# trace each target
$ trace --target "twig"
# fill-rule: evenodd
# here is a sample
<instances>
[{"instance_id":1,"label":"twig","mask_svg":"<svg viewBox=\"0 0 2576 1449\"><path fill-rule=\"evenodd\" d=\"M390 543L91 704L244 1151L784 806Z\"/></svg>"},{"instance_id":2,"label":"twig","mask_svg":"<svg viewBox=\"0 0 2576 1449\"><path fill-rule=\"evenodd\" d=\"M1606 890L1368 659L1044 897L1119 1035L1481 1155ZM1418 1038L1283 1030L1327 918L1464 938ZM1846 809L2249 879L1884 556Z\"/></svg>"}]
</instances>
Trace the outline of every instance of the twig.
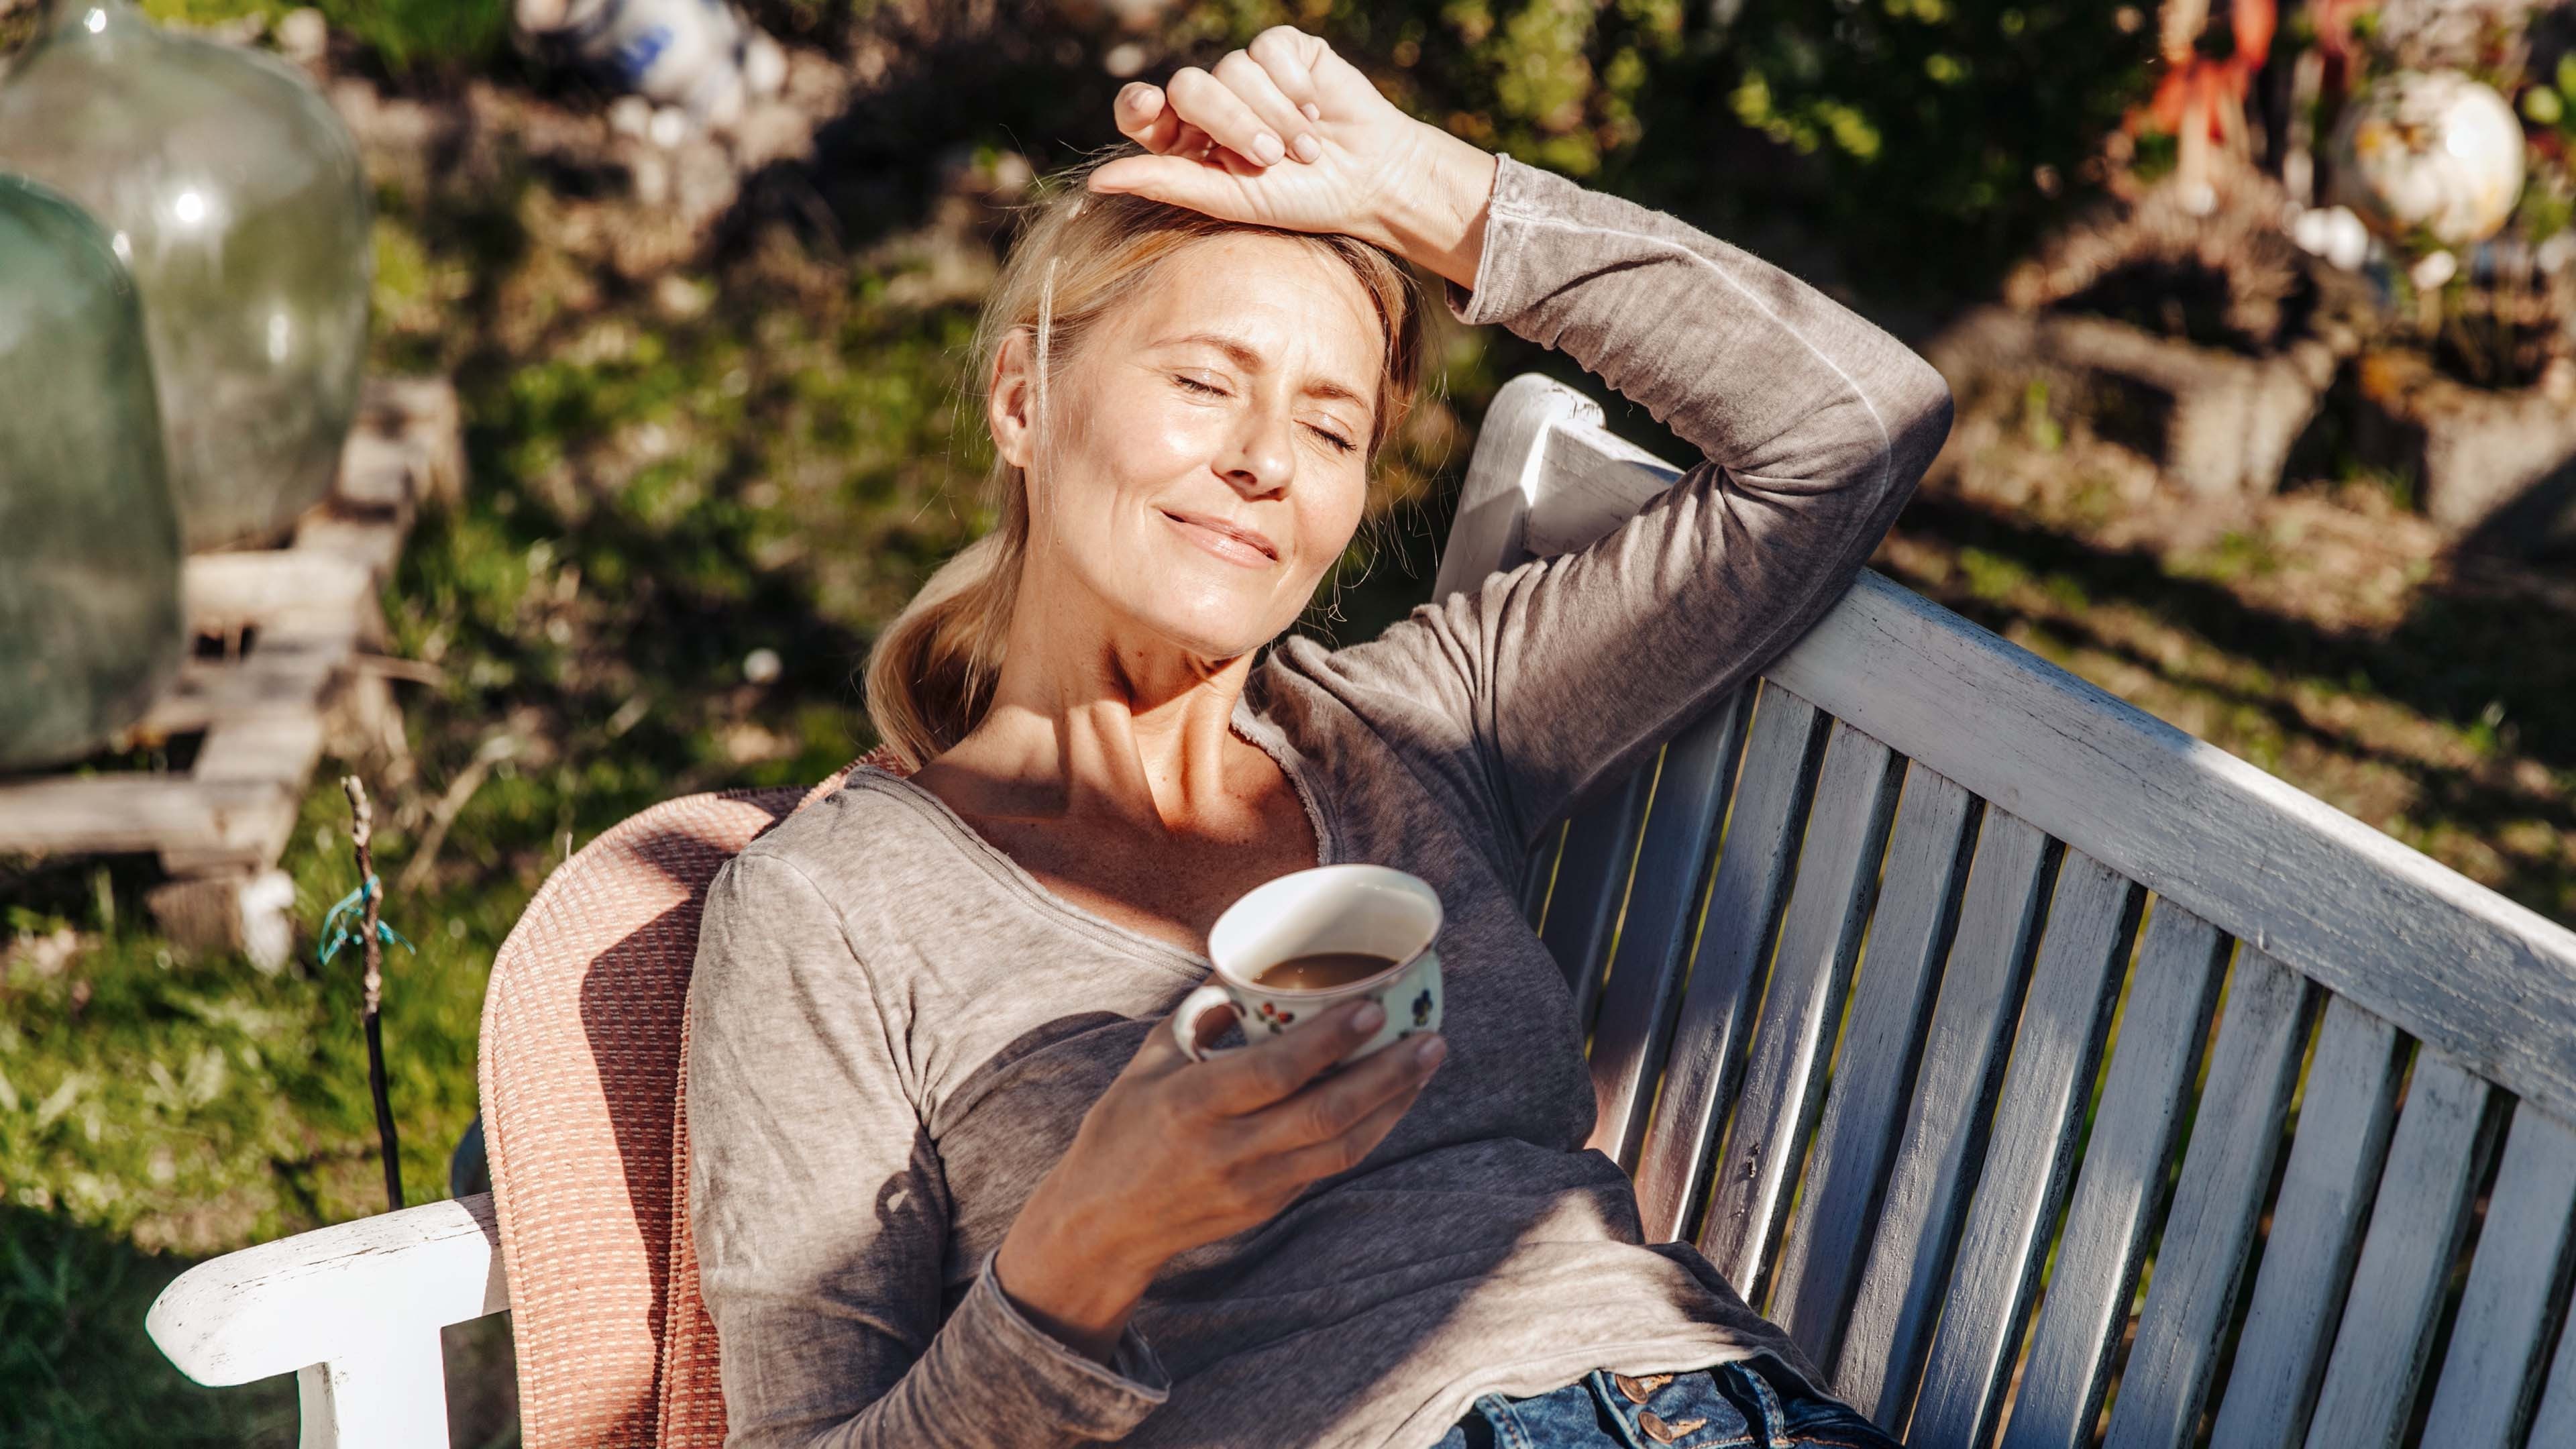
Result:
<instances>
[{"instance_id":1,"label":"twig","mask_svg":"<svg viewBox=\"0 0 2576 1449\"><path fill-rule=\"evenodd\" d=\"M432 811L430 824L395 887L409 893L426 881L454 820L498 763L516 756L522 743L515 734L504 732L485 739L471 762L452 781Z\"/></svg>"},{"instance_id":2,"label":"twig","mask_svg":"<svg viewBox=\"0 0 2576 1449\"><path fill-rule=\"evenodd\" d=\"M376 886L371 853L372 813L363 782L352 774L341 779L353 811L351 833L361 882L364 916L362 938L364 962L362 1021L369 1060L369 1081L376 1117L389 1211L402 1209L404 1203L396 1129L390 1106L379 1014L382 993L381 946L379 927L381 887Z\"/></svg>"}]
</instances>

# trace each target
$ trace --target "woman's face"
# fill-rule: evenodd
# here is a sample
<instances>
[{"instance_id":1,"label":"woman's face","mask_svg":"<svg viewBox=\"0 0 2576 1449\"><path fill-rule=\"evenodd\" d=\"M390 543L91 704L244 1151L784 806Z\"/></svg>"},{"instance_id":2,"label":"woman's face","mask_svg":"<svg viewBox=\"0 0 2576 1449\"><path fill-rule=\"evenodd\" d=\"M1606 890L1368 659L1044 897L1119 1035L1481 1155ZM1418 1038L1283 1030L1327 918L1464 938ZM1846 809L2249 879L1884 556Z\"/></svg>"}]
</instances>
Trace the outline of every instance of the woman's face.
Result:
<instances>
[{"instance_id":1,"label":"woman's face","mask_svg":"<svg viewBox=\"0 0 2576 1449\"><path fill-rule=\"evenodd\" d=\"M1194 243L1167 259L1146 291L1100 323L1062 366L1042 426L1032 427L1028 338L1017 338L998 364L990 418L1004 456L1028 471L1031 515L1030 554L1020 608L1095 610L1115 636L1146 633L1202 659L1227 659L1255 650L1291 625L1356 530L1366 500L1367 454L1386 345L1370 296L1341 260L1286 238L1237 233Z\"/></svg>"}]
</instances>

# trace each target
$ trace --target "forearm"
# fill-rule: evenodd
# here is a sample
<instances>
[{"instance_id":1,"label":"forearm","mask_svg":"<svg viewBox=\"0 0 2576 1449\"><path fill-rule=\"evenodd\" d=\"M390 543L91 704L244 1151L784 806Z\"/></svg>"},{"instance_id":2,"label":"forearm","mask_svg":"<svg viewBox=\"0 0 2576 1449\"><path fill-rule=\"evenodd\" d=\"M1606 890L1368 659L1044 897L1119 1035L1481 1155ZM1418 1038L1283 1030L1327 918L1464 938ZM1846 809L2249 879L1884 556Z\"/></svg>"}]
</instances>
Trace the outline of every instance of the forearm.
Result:
<instances>
[{"instance_id":1,"label":"forearm","mask_svg":"<svg viewBox=\"0 0 2576 1449\"><path fill-rule=\"evenodd\" d=\"M1660 212L1506 159L1494 181L1483 263L1473 296L1451 295L1466 321L1496 323L1545 346L1561 349L1734 473L1803 484L1909 489L1947 434L1950 396L1939 374L1895 337L1785 271Z\"/></svg>"},{"instance_id":2,"label":"forearm","mask_svg":"<svg viewBox=\"0 0 2576 1449\"><path fill-rule=\"evenodd\" d=\"M814 1449L1047 1449L1079 1443L1117 1440L1132 1432L1168 1395L1168 1377L1141 1338L1113 1334L1097 1360L1071 1350L1022 1314L1003 1296L989 1260L962 1302L900 1379L859 1413L816 1436L779 1424L780 1435L751 1442Z\"/></svg>"}]
</instances>

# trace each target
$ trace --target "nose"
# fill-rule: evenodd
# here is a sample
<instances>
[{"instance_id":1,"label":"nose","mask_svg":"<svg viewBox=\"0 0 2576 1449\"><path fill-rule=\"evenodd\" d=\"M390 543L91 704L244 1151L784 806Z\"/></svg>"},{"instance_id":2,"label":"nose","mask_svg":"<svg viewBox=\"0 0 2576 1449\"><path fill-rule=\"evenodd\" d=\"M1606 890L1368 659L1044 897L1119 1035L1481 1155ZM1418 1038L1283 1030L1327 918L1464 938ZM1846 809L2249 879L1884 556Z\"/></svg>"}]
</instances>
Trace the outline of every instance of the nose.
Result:
<instances>
[{"instance_id":1,"label":"nose","mask_svg":"<svg viewBox=\"0 0 2576 1449\"><path fill-rule=\"evenodd\" d=\"M1285 493L1294 477L1293 423L1284 410L1264 405L1245 409L1227 455L1218 460L1217 469L1238 493L1245 498L1274 497Z\"/></svg>"}]
</instances>

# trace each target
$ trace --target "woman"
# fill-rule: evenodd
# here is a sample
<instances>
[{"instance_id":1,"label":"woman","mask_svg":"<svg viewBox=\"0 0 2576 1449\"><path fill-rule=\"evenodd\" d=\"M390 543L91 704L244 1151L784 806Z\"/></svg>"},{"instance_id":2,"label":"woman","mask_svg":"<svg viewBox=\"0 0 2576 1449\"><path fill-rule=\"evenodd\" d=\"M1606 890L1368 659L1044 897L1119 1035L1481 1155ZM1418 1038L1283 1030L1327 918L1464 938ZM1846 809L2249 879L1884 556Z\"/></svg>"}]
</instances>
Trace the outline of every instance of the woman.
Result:
<instances>
[{"instance_id":1,"label":"woman","mask_svg":"<svg viewBox=\"0 0 2576 1449\"><path fill-rule=\"evenodd\" d=\"M881 639L868 670L871 715L917 774L864 770L734 860L707 900L691 1005L691 1200L734 1445L1376 1445L1890 1442L1824 1393L1822 1377L1687 1244L1644 1245L1630 1183L1586 1142L1594 1103L1566 987L1513 901L1531 839L1588 787L1623 774L1797 635L1842 592L1947 433L1950 400L1938 375L1891 338L1782 272L1666 217L1491 155L1404 116L1319 40L1280 28L1208 71L1123 91L1116 119L1137 146L1040 210L992 296L982 360L1002 522L939 573ZM1708 454L1666 497L1588 551L1500 574L1349 649L1279 641L1362 518L1371 458L1411 400L1422 332L1395 257L1441 275L1454 313L1563 348ZM1236 895L1292 869L1356 859L1403 866L1443 897L1447 1027L1329 1075L1322 1068L1378 1020L1366 1007L1194 1065L1163 1024L1204 971L1207 927Z\"/></svg>"}]
</instances>

